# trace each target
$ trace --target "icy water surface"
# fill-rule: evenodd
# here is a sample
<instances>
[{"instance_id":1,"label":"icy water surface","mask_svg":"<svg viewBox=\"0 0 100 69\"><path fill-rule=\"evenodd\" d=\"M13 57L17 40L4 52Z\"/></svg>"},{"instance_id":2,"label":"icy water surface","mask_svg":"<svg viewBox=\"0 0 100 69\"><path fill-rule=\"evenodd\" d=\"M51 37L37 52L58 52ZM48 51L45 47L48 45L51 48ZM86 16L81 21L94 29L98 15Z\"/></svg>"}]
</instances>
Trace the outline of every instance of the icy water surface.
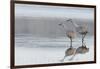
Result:
<instances>
[{"instance_id":1,"label":"icy water surface","mask_svg":"<svg viewBox=\"0 0 100 69\"><path fill-rule=\"evenodd\" d=\"M48 38L42 38L30 36L16 36L15 39L15 64L18 65L38 64L43 64L58 63L63 63L60 60L64 57L65 53L65 50L69 48L69 39L67 38L58 38L54 39L50 38L52 39ZM73 60L69 60L69 58L73 57L71 56L67 57L64 62L71 62L86 61L93 61L94 57L94 46L93 37L91 36L92 37L88 37L85 39L87 47L89 47L89 52L85 54L79 54L75 56ZM79 39L75 39L73 43L73 47L77 48L78 47L80 46L81 42L80 40L82 39L77 38Z\"/></svg>"}]
</instances>

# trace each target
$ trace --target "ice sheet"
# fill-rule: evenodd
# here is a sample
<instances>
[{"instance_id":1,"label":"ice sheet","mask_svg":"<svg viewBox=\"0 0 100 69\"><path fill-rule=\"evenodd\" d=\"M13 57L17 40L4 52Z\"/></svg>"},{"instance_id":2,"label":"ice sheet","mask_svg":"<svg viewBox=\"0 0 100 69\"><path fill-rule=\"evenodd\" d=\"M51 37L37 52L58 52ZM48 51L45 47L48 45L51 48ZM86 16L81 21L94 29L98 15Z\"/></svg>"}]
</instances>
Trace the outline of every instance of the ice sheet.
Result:
<instances>
[{"instance_id":1,"label":"ice sheet","mask_svg":"<svg viewBox=\"0 0 100 69\"><path fill-rule=\"evenodd\" d=\"M29 36L16 36L15 39L15 64L17 65L21 65L36 64L43 64L58 63L63 63L60 60L64 57L65 53L65 50L69 48L69 39L64 37L56 38L57 39L48 38L44 38ZM93 61L94 59L94 44L93 40L94 42L93 36L89 37L91 36L87 37L86 37L85 41L88 48L89 48L89 52L85 54L79 54L75 56L73 60L69 60L72 56L67 57L64 62L68 63L69 62L87 61ZM76 38L78 39L74 39L73 43L73 47L77 48L78 47L82 45L80 45L81 43L80 38Z\"/></svg>"}]
</instances>

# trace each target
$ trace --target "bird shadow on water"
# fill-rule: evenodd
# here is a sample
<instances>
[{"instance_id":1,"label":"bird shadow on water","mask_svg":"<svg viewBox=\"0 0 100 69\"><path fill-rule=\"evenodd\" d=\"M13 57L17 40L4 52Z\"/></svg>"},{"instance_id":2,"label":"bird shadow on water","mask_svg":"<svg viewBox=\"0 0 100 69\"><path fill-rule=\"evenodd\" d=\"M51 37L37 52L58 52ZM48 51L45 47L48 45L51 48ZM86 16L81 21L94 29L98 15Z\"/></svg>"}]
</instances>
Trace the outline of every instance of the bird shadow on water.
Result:
<instances>
[{"instance_id":1,"label":"bird shadow on water","mask_svg":"<svg viewBox=\"0 0 100 69\"><path fill-rule=\"evenodd\" d=\"M65 51L65 57L64 55L63 59L60 60L60 62L65 62L63 61L67 58L68 61L72 61L75 57L76 55L80 54L84 55L89 52L89 48L86 47L86 46L83 46L79 47L77 49L75 48L70 48ZM68 58L69 57L71 58ZM78 60L78 59L77 58L77 60Z\"/></svg>"}]
</instances>

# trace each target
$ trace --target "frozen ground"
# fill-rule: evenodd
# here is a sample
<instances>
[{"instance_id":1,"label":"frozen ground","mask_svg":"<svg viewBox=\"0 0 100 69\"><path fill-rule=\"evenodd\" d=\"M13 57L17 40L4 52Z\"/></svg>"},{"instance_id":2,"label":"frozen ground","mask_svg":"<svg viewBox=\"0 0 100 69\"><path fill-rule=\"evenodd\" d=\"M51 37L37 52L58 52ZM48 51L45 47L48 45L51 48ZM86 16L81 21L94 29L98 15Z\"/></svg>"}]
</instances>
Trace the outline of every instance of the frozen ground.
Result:
<instances>
[{"instance_id":1,"label":"frozen ground","mask_svg":"<svg viewBox=\"0 0 100 69\"><path fill-rule=\"evenodd\" d=\"M52 39L46 38L39 38L38 36L38 38L31 36L16 36L15 39L15 64L17 65L21 65L36 64L42 64L57 63L63 63L60 60L64 57L65 51L65 50L69 48L69 40L66 38L56 38L54 39L50 38ZM82 61L93 61L94 59L94 46L93 37L86 37L86 39L85 39L87 47L89 47L89 52L85 54L79 54L75 56L73 60L69 60L69 58L73 57L71 56L67 57L64 62L73 62L77 61L75 62ZM78 47L79 47L81 42L80 40L82 39L77 38L79 39L75 39L73 43L73 47L77 48Z\"/></svg>"}]
</instances>

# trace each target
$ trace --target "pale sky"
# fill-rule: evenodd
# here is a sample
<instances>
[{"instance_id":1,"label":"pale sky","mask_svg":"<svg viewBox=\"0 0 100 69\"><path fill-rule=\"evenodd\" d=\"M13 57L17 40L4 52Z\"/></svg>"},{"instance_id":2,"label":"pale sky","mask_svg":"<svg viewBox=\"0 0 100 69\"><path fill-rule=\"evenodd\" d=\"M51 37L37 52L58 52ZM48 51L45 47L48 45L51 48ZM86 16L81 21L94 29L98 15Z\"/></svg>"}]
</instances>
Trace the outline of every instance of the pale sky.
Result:
<instances>
[{"instance_id":1,"label":"pale sky","mask_svg":"<svg viewBox=\"0 0 100 69\"><path fill-rule=\"evenodd\" d=\"M78 18L93 19L94 17L94 8L87 8L73 7L65 7L51 6L39 5L35 5L21 4L16 4L15 7L15 16L20 16L35 17L63 17L74 18Z\"/></svg>"}]
</instances>

